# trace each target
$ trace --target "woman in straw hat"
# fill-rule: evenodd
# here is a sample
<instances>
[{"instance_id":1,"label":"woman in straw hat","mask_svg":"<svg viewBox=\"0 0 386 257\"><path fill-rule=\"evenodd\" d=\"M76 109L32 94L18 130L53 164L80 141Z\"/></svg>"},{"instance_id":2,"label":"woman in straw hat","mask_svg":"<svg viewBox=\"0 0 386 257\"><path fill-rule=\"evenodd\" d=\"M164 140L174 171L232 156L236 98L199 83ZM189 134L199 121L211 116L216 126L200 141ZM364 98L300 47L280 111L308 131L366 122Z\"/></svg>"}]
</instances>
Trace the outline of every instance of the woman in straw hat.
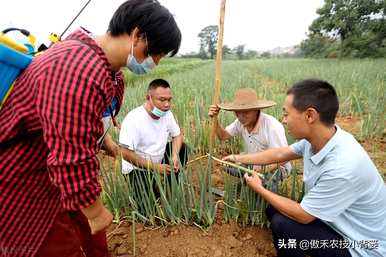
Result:
<instances>
[{"instance_id":1,"label":"woman in straw hat","mask_svg":"<svg viewBox=\"0 0 386 257\"><path fill-rule=\"evenodd\" d=\"M240 135L243 139L246 153L251 153L260 152L272 148L288 146L283 125L277 119L272 116L262 112L261 109L269 108L275 105L275 102L261 99L258 98L255 90L248 88L243 88L235 91L234 101L210 106L208 115L215 119L217 137L222 141L227 140L235 136ZM278 183L290 172L291 166L289 162L269 165L264 169L257 165L253 166L253 170L260 172L264 171L266 179L271 178L272 174L276 174L272 181L274 181L272 190L277 191ZM234 112L237 118L236 120L224 128L219 124L218 117L220 109ZM231 174L237 176L239 175L239 171L232 168L227 168L226 171Z\"/></svg>"}]
</instances>

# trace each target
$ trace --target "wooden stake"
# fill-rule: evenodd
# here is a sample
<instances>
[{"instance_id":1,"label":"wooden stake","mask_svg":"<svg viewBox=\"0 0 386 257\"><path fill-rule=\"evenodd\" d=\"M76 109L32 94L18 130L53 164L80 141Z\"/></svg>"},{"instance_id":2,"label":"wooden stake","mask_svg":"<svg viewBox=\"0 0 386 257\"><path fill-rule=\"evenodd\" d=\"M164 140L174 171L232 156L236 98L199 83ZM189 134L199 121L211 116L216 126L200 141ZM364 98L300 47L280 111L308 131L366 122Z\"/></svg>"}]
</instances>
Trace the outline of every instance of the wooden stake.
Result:
<instances>
[{"instance_id":1,"label":"wooden stake","mask_svg":"<svg viewBox=\"0 0 386 257\"><path fill-rule=\"evenodd\" d=\"M212 103L214 104L218 104L219 103L221 76L221 70L222 54L223 40L224 26L225 8L226 0L221 0L220 20L219 25L219 30L217 46L216 62L215 73L214 90L214 94ZM216 128L216 118L212 118L211 125L210 137L209 146L209 153L212 154L214 145Z\"/></svg>"}]
</instances>

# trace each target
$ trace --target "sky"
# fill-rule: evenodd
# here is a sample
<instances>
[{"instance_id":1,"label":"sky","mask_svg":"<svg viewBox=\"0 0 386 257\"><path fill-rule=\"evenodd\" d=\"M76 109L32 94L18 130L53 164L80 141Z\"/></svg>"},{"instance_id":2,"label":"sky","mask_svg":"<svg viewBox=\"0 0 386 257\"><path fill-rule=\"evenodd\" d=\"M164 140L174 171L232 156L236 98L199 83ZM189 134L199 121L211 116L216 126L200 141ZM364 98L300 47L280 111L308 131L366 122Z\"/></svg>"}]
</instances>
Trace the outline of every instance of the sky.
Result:
<instances>
[{"instance_id":1,"label":"sky","mask_svg":"<svg viewBox=\"0 0 386 257\"><path fill-rule=\"evenodd\" d=\"M261 51L268 50L278 47L284 47L296 45L306 38L306 33L310 24L317 17L316 10L323 5L324 0L226 0L224 35L224 43L232 48L244 44L246 49ZM23 0L10 0L1 2L1 9L0 22L2 30L8 27L17 27L27 29L37 37L39 43L47 43L49 33L54 32L61 34L82 7L86 4L87 0L37 0L33 1ZM197 36L202 29L209 25L219 25L219 20L221 0L159 0L174 16L182 33L182 41L179 53L197 52L199 48L199 40ZM66 35L80 26L84 27L96 34L105 34L110 19L123 0L93 0L69 29Z\"/></svg>"}]
</instances>

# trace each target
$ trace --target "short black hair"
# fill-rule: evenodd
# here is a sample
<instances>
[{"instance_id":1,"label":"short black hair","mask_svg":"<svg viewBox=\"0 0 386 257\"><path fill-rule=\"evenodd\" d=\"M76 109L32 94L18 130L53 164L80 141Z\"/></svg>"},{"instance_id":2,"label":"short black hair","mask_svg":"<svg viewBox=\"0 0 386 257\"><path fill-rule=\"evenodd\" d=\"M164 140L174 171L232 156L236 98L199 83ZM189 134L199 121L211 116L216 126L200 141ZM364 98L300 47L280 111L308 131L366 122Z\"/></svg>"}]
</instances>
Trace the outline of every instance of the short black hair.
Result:
<instances>
[{"instance_id":1,"label":"short black hair","mask_svg":"<svg viewBox=\"0 0 386 257\"><path fill-rule=\"evenodd\" d=\"M117 9L109 23L108 32L110 32L112 36L118 36L125 33L130 34L136 26L138 28L140 33L146 35L148 43L149 54L169 54L173 56L177 53L180 47L181 39L181 33L175 21L173 16L168 9L163 6L156 0L127 0Z\"/></svg>"},{"instance_id":2,"label":"short black hair","mask_svg":"<svg viewBox=\"0 0 386 257\"><path fill-rule=\"evenodd\" d=\"M156 79L152 81L151 81L148 87L148 91L153 90L159 87L168 88L170 88L170 86L168 82L166 80L162 79L158 78L160 79Z\"/></svg>"},{"instance_id":3,"label":"short black hair","mask_svg":"<svg viewBox=\"0 0 386 257\"><path fill-rule=\"evenodd\" d=\"M293 106L299 111L304 111L308 108L312 108L316 109L320 116L320 119L325 125L330 126L334 124L337 112L338 112L339 106L338 98L335 90L333 86L327 82L322 80L316 79L306 79L308 80L303 80L296 83L287 91L287 95L291 94L294 96L293 101Z\"/></svg>"}]
</instances>

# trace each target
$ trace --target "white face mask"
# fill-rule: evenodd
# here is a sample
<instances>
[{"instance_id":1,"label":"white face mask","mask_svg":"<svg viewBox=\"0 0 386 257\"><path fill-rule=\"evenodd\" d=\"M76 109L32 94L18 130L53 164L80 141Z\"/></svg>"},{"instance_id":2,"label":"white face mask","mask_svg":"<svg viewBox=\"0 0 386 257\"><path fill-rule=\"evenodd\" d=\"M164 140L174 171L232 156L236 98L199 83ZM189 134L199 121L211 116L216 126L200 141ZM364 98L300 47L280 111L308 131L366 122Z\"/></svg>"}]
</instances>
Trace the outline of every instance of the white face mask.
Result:
<instances>
[{"instance_id":1,"label":"white face mask","mask_svg":"<svg viewBox=\"0 0 386 257\"><path fill-rule=\"evenodd\" d=\"M146 74L150 72L156 65L152 57L150 56L147 57L142 63L138 63L133 53L134 41L132 43L131 53L128 57L127 62L127 66L130 71L134 73L139 75L142 74ZM147 44L147 39L146 41L146 46Z\"/></svg>"},{"instance_id":2,"label":"white face mask","mask_svg":"<svg viewBox=\"0 0 386 257\"><path fill-rule=\"evenodd\" d=\"M165 111L167 112L161 110L154 106L151 112L156 116L160 118L165 116L169 111Z\"/></svg>"},{"instance_id":3,"label":"white face mask","mask_svg":"<svg viewBox=\"0 0 386 257\"><path fill-rule=\"evenodd\" d=\"M149 96L150 98L150 102L152 103L153 107L151 111L152 114L155 115L155 116L160 118L165 116L169 111L163 111L156 107L153 102L151 96Z\"/></svg>"}]
</instances>

